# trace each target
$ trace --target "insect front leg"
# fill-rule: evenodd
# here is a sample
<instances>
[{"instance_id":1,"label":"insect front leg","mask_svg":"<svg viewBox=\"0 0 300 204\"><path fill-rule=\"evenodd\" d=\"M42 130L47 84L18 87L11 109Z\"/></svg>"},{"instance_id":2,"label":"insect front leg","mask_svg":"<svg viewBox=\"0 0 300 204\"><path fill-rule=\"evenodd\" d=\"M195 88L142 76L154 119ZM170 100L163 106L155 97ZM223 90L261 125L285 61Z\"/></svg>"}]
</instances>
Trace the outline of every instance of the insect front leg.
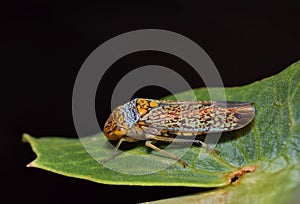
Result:
<instances>
[{"instance_id":1,"label":"insect front leg","mask_svg":"<svg viewBox=\"0 0 300 204\"><path fill-rule=\"evenodd\" d=\"M122 142L126 141L127 142L137 142L138 140L128 137L122 137L118 142L111 156L105 159L102 159L101 162L102 164L108 161L113 159L117 154L117 152Z\"/></svg>"},{"instance_id":2,"label":"insect front leg","mask_svg":"<svg viewBox=\"0 0 300 204\"><path fill-rule=\"evenodd\" d=\"M187 166L189 165L185 162L186 161L180 159L179 157L174 154L170 153L155 146L154 143L158 140L147 140L145 144L148 147L163 154L168 157L177 161L185 168Z\"/></svg>"}]
</instances>

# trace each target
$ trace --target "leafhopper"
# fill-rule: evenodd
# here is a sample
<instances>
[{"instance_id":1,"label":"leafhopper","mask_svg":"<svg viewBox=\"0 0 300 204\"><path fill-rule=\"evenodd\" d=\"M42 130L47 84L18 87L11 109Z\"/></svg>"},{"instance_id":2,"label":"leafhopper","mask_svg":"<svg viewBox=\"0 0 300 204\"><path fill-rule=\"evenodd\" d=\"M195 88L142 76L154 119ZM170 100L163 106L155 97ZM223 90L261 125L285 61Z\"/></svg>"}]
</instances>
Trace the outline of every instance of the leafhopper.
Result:
<instances>
[{"instance_id":1,"label":"leafhopper","mask_svg":"<svg viewBox=\"0 0 300 204\"><path fill-rule=\"evenodd\" d=\"M211 133L223 132L236 130L244 127L252 121L255 115L255 109L252 103L245 102L221 101L181 101L159 100L141 98L137 98L117 107L111 114L105 124L104 129L104 133L109 140L118 142L111 157L103 160L103 162L114 158L122 142L136 142L144 140L146 146L161 153L170 158L179 161L185 168L188 164L175 155L157 147L155 143L159 141L178 143L197 143L210 150L210 146L198 139L194 139L196 135ZM174 137L177 135L183 136L179 138Z\"/></svg>"}]
</instances>

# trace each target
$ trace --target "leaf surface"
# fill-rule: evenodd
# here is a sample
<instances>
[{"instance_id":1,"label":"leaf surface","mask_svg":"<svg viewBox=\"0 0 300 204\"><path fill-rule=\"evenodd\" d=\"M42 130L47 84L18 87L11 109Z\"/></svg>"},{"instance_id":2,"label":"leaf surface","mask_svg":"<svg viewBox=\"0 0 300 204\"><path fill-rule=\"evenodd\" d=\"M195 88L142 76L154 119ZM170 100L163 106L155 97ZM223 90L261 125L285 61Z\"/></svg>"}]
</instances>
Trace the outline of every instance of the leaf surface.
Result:
<instances>
[{"instance_id":1,"label":"leaf surface","mask_svg":"<svg viewBox=\"0 0 300 204\"><path fill-rule=\"evenodd\" d=\"M214 197L220 197L220 201L234 203L241 202L240 198L248 194L254 195L249 197L249 203L256 201L262 193L268 193L263 203L271 203L275 201L285 201L280 189L287 195L300 183L300 96L300 61L293 64L279 74L245 86L225 89L227 100L236 101L254 102L256 110L255 120L244 129L223 134L216 147L220 154L211 154L203 159L198 158L203 152L201 147L194 145L190 148L185 147L179 148L171 148L169 152L179 155L187 151L182 158L190 165L184 169L179 163L175 163L170 159L166 158L142 145L138 145L125 151L126 153L119 154L115 159L107 162L110 169L97 162L109 156L113 151L103 134L90 136L80 140L55 137L47 137L35 138L27 134L23 134L23 140L30 143L37 157L29 166L47 170L67 176L86 179L96 182L108 184L139 185L214 187L222 187L212 192L186 197L179 199L196 199L207 202ZM207 89L202 88L193 90L199 100L209 100ZM178 97L188 100L192 98L189 91L177 94ZM114 167L123 169L122 173L113 171ZM94 158L88 153L82 144L90 150ZM166 164L171 164L168 168L162 169ZM167 202L178 202L177 198L173 200ZM174 96L170 96L166 99L174 99ZM146 174L151 171L155 173Z\"/></svg>"}]
</instances>

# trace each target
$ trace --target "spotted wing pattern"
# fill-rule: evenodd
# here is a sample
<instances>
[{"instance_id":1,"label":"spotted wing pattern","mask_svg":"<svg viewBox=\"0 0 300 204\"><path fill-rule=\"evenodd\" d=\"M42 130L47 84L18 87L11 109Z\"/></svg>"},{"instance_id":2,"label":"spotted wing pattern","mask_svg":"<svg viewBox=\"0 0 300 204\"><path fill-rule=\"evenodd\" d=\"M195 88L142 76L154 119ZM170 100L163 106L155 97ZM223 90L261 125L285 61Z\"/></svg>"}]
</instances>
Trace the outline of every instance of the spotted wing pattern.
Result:
<instances>
[{"instance_id":1,"label":"spotted wing pattern","mask_svg":"<svg viewBox=\"0 0 300 204\"><path fill-rule=\"evenodd\" d=\"M245 126L251 122L255 115L255 109L251 103L239 102L234 102L226 101L228 102L216 101L212 102L208 101L197 101L193 102L189 101L171 101L163 100L141 99L136 100L136 106L140 116L139 121L136 123L147 127L152 127L158 130L163 130L178 133L198 133L219 132L235 130Z\"/></svg>"}]
</instances>

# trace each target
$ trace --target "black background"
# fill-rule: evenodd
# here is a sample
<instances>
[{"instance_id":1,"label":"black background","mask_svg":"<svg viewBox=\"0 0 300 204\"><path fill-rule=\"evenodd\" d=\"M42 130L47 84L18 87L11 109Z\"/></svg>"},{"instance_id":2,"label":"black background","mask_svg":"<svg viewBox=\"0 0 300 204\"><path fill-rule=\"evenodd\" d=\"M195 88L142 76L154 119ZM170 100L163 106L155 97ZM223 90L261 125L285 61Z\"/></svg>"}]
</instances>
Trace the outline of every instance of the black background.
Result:
<instances>
[{"instance_id":1,"label":"black background","mask_svg":"<svg viewBox=\"0 0 300 204\"><path fill-rule=\"evenodd\" d=\"M18 200L24 203L59 203L100 202L107 199L129 203L147 201L200 192L199 188L169 187L115 186L98 184L83 180L61 176L43 170L25 167L35 156L28 144L21 143L21 134L26 132L38 137L50 135L69 137L77 137L73 123L71 105L73 85L77 74L83 62L94 49L110 38L129 31L149 28L170 30L186 36L200 45L209 55L216 65L226 86L237 86L247 84L275 74L299 59L300 47L299 5L288 3L258 3L248 2L244 4L211 2L194 3L173 1L163 3L158 1L115 3L73 3L30 1L21 3L11 1L11 3L1 3L1 73L2 78L1 145L1 200L6 199L12 201ZM110 111L110 97L115 84L124 74L120 70L128 70L148 64L158 64L170 67L184 76L194 88L203 86L201 79L193 76L192 68L177 58L157 52L142 52L125 57L114 64L101 82L96 99L100 125L102 126ZM165 89L156 87L147 87L134 94L139 97L159 98L169 93Z\"/></svg>"}]
</instances>

